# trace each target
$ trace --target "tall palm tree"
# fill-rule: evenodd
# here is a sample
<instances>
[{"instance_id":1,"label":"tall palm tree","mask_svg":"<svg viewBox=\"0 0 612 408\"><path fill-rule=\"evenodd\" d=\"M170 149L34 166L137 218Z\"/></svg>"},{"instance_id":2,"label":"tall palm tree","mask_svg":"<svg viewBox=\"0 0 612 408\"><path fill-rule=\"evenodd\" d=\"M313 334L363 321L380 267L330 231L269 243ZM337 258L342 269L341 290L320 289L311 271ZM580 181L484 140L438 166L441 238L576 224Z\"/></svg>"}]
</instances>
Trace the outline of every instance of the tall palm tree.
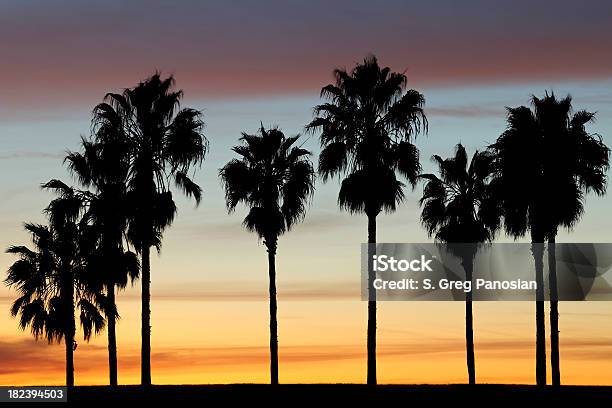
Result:
<instances>
[{"instance_id":1,"label":"tall palm tree","mask_svg":"<svg viewBox=\"0 0 612 408\"><path fill-rule=\"evenodd\" d=\"M11 315L20 317L20 326L24 331L28 326L36 339L44 338L50 343L64 341L65 345L66 371L66 385L70 387L74 385L74 351L78 345L75 340L76 330L75 312L79 311L79 318L85 341L89 341L92 335L101 331L104 327L104 317L99 313L101 302L97 288L91 286L92 282L89 278L86 259L89 253L87 234L87 227L81 223L82 203L80 195L72 189L57 180L53 180L43 186L60 192L60 197L53 200L45 210L49 220L49 225L26 223L25 228L32 236L33 249L23 246L12 246L7 249L7 253L18 255L19 259L10 266L5 283L16 290L20 296L11 306Z\"/></svg>"},{"instance_id":2,"label":"tall palm tree","mask_svg":"<svg viewBox=\"0 0 612 408\"><path fill-rule=\"evenodd\" d=\"M117 357L116 322L119 316L116 305L115 290L125 288L128 282L137 279L139 274L139 263L136 254L126 249L124 237L127 231L128 212L127 205L127 187L129 167L129 141L124 137L120 127L103 124L95 129L95 137L91 140L82 139L82 152L70 152L66 158L70 171L84 187L94 190L87 195L87 210L85 216L88 220L91 232L95 235L95 248L89 260L88 267L90 271L100 282L106 292L105 313L107 325L109 370L109 382L111 386L117 386Z\"/></svg>"},{"instance_id":3,"label":"tall palm tree","mask_svg":"<svg viewBox=\"0 0 612 408\"><path fill-rule=\"evenodd\" d=\"M541 149L544 196L547 200L546 207L550 225L547 230L550 302L551 370L552 385L560 385L559 335L558 324L558 302L555 252L555 242L558 229L564 227L571 230L583 214L585 194L592 191L599 195L605 194L607 181L606 173L609 168L609 151L599 135L588 133L585 126L594 119L595 114L587 111L573 112L571 95L558 100L552 92L541 98L532 96L533 113L537 126Z\"/></svg>"},{"instance_id":4,"label":"tall palm tree","mask_svg":"<svg viewBox=\"0 0 612 408\"><path fill-rule=\"evenodd\" d=\"M338 69L334 70L335 82L322 88L320 95L330 101L314 107L315 118L306 126L309 131L320 131L320 141L323 148L319 158L318 171L324 181L334 176L346 175L339 192L338 205L351 213L365 213L368 219L368 235L369 251L373 252L376 241L376 218L381 211L393 212L404 197L403 189L404 185L396 176L396 171L407 179L414 189L420 169L418 149L412 143L413 138L422 130L427 131L427 121L423 110L424 96L413 89L404 92L407 80L404 74L392 72L388 67L381 68L375 56L370 56L351 70ZM367 348L368 359L367 384L376 384L376 296L372 286L375 276L371 267L368 276L369 286Z\"/></svg>"},{"instance_id":5,"label":"tall palm tree","mask_svg":"<svg viewBox=\"0 0 612 408\"><path fill-rule=\"evenodd\" d=\"M171 190L172 182L199 205L202 190L190 177L190 171L203 162L208 146L207 140L202 133L204 123L198 110L179 107L184 92L173 89L175 79L171 76L164 79L157 73L132 88L126 89L120 94L111 93L94 110L94 126L120 127L122 135L128 140L130 161L128 182L129 188L127 198L131 212L129 216L128 237L141 256L142 316L141 384L151 385L150 351L150 247L160 249L163 231L173 222L176 212Z\"/></svg>"},{"instance_id":6,"label":"tall palm tree","mask_svg":"<svg viewBox=\"0 0 612 408\"><path fill-rule=\"evenodd\" d=\"M464 147L459 143L456 147L455 156L446 160L435 154L432 158L438 167L439 177L433 174L423 174L419 177L426 180L422 197L420 203L423 207L421 221L430 236L434 236L436 240L447 244L451 252L461 258L467 281L473 281L473 261L480 243L489 242L494 238L495 232L499 225L499 216L496 203L492 198L488 183L493 173L493 156L488 152L474 152L470 164ZM472 292L466 292L466 352L469 383L475 384L475 369L472 302Z\"/></svg>"},{"instance_id":7,"label":"tall palm tree","mask_svg":"<svg viewBox=\"0 0 612 408\"><path fill-rule=\"evenodd\" d=\"M544 293L544 275L543 268L544 242L548 228L546 201L543 188L544 182L541 167L542 154L541 141L538 135L538 124L530 109L524 106L508 109L507 128L490 148L496 158L495 173L491 186L500 203L504 219L503 223L506 233L515 238L521 237L530 232L532 253L534 258L536 285L536 384L546 385L546 359Z\"/></svg>"},{"instance_id":8,"label":"tall palm tree","mask_svg":"<svg viewBox=\"0 0 612 408\"><path fill-rule=\"evenodd\" d=\"M295 145L300 135L286 138L280 130L274 128L266 130L262 125L258 135L243 134L241 138L242 144L232 149L241 158L231 160L218 172L224 187L227 207L229 212L233 212L238 204L242 203L249 207L249 213L245 218L243 224L247 230L257 233L263 241L268 253L269 290L270 306L270 358L271 384L278 385L278 355L276 277L275 258L279 236L290 230L295 223L300 221L305 217L306 205L314 191L314 169L309 158L310 152Z\"/></svg>"},{"instance_id":9,"label":"tall palm tree","mask_svg":"<svg viewBox=\"0 0 612 408\"><path fill-rule=\"evenodd\" d=\"M529 107L523 106L508 109L508 128L491 147L497 158L497 174L493 183L502 202L506 231L517 238L530 230L536 269L536 277L538 288L536 307L536 378L538 384L546 384L545 323L543 294L543 242L548 239L551 341L551 358L552 380L554 385L560 385L558 310L555 252L555 240L558 229L564 227L571 229L583 213L584 193L592 191L600 195L605 193L606 181L606 172L609 166L609 151L598 135L589 134L585 127L594 117L593 113L581 111L572 114L571 97L558 100L555 95L546 93L543 98L532 97L533 112Z\"/></svg>"}]
</instances>

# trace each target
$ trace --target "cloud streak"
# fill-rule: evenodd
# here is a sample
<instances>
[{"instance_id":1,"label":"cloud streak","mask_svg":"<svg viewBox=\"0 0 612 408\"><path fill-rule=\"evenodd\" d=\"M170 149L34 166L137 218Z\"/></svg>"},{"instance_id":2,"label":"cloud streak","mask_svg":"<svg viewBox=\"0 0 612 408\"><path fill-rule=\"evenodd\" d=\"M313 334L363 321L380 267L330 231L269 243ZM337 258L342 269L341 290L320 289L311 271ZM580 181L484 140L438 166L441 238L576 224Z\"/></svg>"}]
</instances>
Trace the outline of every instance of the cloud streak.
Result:
<instances>
[{"instance_id":1,"label":"cloud streak","mask_svg":"<svg viewBox=\"0 0 612 408\"><path fill-rule=\"evenodd\" d=\"M506 113L503 109L495 109L477 106L458 106L456 107L427 107L425 112L429 115L434 116L452 117L467 118L489 117L504 118Z\"/></svg>"},{"instance_id":2,"label":"cloud streak","mask_svg":"<svg viewBox=\"0 0 612 408\"><path fill-rule=\"evenodd\" d=\"M152 355L152 365L157 374L164 377L174 375L180 380L187 370L191 372L216 373L231 371L253 372L253 370L266 370L269 359L269 351L266 345L225 345L223 346L181 347L157 346ZM61 383L64 369L63 346L47 346L44 342L24 341L0 341L0 359L3 363L0 369L0 383L16 385L46 378L47 383ZM348 343L344 344L304 344L282 345L279 352L280 360L286 371L298 370L301 364L317 364L323 366L345 362L365 361L365 352L362 344ZM379 344L378 355L381 362L402 360L422 363L426 360L463 358L464 342L461 338L425 339L421 341L408 341L402 344ZM533 359L533 342L529 340L478 340L476 346L481 359L495 359L499 365L509 359ZM106 347L95 345L87 345L76 349L76 375L81 384L103 382L106 374ZM564 360L596 361L609 358L612 352L612 345L608 339L598 338L563 339ZM137 376L139 368L138 348L122 349L119 360L121 372L128 377Z\"/></svg>"},{"instance_id":3,"label":"cloud streak","mask_svg":"<svg viewBox=\"0 0 612 408\"><path fill-rule=\"evenodd\" d=\"M17 152L5 154L0 154L0 160L25 159L62 159L65 157L65 153L36 152L34 151L23 151L21 152Z\"/></svg>"},{"instance_id":4,"label":"cloud streak","mask_svg":"<svg viewBox=\"0 0 612 408\"><path fill-rule=\"evenodd\" d=\"M179 284L166 284L158 290L154 286L152 295L155 300L166 301L268 301L267 285L245 282L235 282L225 281L223 282L191 282ZM295 282L288 284L278 283L278 297L280 301L306 301L329 300L359 300L361 295L359 282L326 282L322 283L304 282ZM137 293L120 294L123 299L135 299L140 297Z\"/></svg>"},{"instance_id":5,"label":"cloud streak","mask_svg":"<svg viewBox=\"0 0 612 408\"><path fill-rule=\"evenodd\" d=\"M0 46L3 57L2 107L10 111L21 107L52 106L99 101L106 92L130 86L157 69L176 75L188 98L307 93L314 95L329 81L333 67L352 65L371 51L379 55L383 63L407 72L411 86L428 87L541 80L588 79L612 77L612 7L609 2L593 1L586 7L571 1L517 2L494 5L483 0L477 1L409 4L401 1L389 1L384 8L365 1L355 1L345 4L316 1L307 4L270 1L260 3L179 1L170 8L164 3L108 1L102 6L70 0L61 5L18 3L5 9L0 20L0 37L15 39ZM29 29L24 31L21 22L27 22ZM113 30L106 29L112 20ZM554 5L555 13L548 12Z\"/></svg>"}]
</instances>

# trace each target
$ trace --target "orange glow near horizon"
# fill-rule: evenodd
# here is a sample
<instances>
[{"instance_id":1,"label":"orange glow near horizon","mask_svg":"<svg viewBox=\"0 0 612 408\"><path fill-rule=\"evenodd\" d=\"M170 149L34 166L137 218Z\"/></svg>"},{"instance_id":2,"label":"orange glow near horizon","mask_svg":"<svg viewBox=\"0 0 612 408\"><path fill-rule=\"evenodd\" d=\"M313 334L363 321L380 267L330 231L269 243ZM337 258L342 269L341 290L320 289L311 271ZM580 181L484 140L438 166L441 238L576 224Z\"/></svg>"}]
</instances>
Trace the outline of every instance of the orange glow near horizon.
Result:
<instances>
[{"instance_id":1,"label":"orange glow near horizon","mask_svg":"<svg viewBox=\"0 0 612 408\"><path fill-rule=\"evenodd\" d=\"M162 384L265 383L269 380L267 301L250 301L157 300L153 299L152 361L153 383ZM356 300L290 300L280 303L279 313L280 379L282 383L364 383L366 369L365 348L366 303ZM379 302L378 374L380 383L462 383L466 381L463 330L463 302ZM534 383L533 305L525 302L490 303L475 304L475 327L477 380L482 383ZM612 384L612 337L609 325L610 317L604 302L584 304L570 302L561 304L561 361L562 379L565 384ZM1 327L3 363L0 372L0 384L13 385L41 384L58 385L64 382L64 345L47 345L44 341L34 342L27 333L17 333L17 322L3 314ZM118 326L119 380L121 384L139 384L139 302L131 296L119 304L123 317ZM107 384L107 363L106 336L104 332L89 344L79 341L75 359L77 385ZM3 299L0 308L5 311L9 304Z\"/></svg>"}]
</instances>

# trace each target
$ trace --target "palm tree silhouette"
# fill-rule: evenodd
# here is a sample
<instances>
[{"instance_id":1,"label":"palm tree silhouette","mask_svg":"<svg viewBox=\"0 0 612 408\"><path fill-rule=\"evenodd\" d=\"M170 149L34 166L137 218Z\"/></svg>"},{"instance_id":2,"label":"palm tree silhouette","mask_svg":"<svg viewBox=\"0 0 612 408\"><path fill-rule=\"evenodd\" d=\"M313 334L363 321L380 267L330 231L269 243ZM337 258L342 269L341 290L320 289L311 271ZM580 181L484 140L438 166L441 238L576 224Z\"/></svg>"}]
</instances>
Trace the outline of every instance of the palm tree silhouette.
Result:
<instances>
[{"instance_id":1,"label":"palm tree silhouette","mask_svg":"<svg viewBox=\"0 0 612 408\"><path fill-rule=\"evenodd\" d=\"M535 162L534 168L539 172L537 180L541 180L539 199L543 202L542 206L546 209L542 221L545 227L545 237L548 241L548 255L550 302L551 348L551 376L553 385L560 385L559 337L558 322L558 302L555 251L555 242L558 229L564 227L571 230L583 214L585 193L592 191L599 195L605 194L607 178L606 173L609 167L609 150L604 144L599 135L589 134L586 130L586 125L594 119L594 113L583 111L573 113L571 95L558 100L553 93L547 94L542 98L532 97L533 112L523 108L528 124L527 129L517 127L517 131L532 132L522 135L533 151L530 156Z\"/></svg>"},{"instance_id":2,"label":"palm tree silhouette","mask_svg":"<svg viewBox=\"0 0 612 408\"><path fill-rule=\"evenodd\" d=\"M256 233L263 241L268 253L270 311L270 358L271 384L278 385L278 348L277 325L276 272L275 261L278 239L280 235L290 230L295 223L300 221L305 217L306 205L314 191L314 169L309 158L310 152L295 145L300 135L286 138L280 130L274 128L266 130L262 125L257 136L243 133L240 140L244 143L234 147L233 151L241 157L231 160L219 172L225 191L226 204L229 212L233 212L238 204L242 203L249 207L249 212L242 223L246 229Z\"/></svg>"},{"instance_id":3,"label":"palm tree silhouette","mask_svg":"<svg viewBox=\"0 0 612 408\"><path fill-rule=\"evenodd\" d=\"M209 143L202 133L203 124L200 111L189 108L180 109L180 101L183 95L182 91L173 90L174 80L173 76L163 79L157 73L133 88L125 89L122 94L111 93L94 110L94 127L120 127L122 135L128 140L130 160L127 201L129 210L128 237L141 256L142 317L141 384L151 385L150 302L150 247L156 247L159 252L164 229L171 225L177 210L170 189L172 182L188 196L193 197L198 205L203 191L189 176L190 170L203 162Z\"/></svg>"},{"instance_id":4,"label":"palm tree silhouette","mask_svg":"<svg viewBox=\"0 0 612 408\"><path fill-rule=\"evenodd\" d=\"M368 219L368 244L376 244L376 217L382 211L393 212L404 197L403 189L404 184L396 178L396 170L415 187L420 169L418 149L411 143L414 136L427 128L427 120L423 110L424 96L415 90L404 91L407 79L404 74L391 72L389 67L381 68L375 56L369 56L349 72L341 68L334 71L335 83L325 86L321 91L321 96L331 101L314 107L315 119L306 126L309 131L321 131L320 139L323 149L319 158L318 171L324 181L336 175L346 174L339 192L338 203L341 208L353 213L365 213ZM368 310L367 349L368 357L367 384L376 384L376 302L375 293L372 289L369 293ZM375 276L370 269L368 282L371 289ZM369 250L374 251L373 245L369 245Z\"/></svg>"},{"instance_id":5,"label":"palm tree silhouette","mask_svg":"<svg viewBox=\"0 0 612 408\"><path fill-rule=\"evenodd\" d=\"M546 199L545 195L543 175L541 170L542 150L536 118L528 107L521 106L516 108L508 108L507 128L493 145L489 146L496 158L495 173L491 187L503 213L505 231L514 238L523 237L529 230L531 238L531 248L534 259L536 284L536 384L546 385L546 354L545 331L544 290L543 260L544 244L548 228Z\"/></svg>"},{"instance_id":6,"label":"palm tree silhouette","mask_svg":"<svg viewBox=\"0 0 612 408\"><path fill-rule=\"evenodd\" d=\"M493 155L489 152L475 152L468 167L468 158L464 146L457 144L454 157L445 159L435 154L432 158L437 165L440 177L433 174L423 174L418 177L426 180L420 204L423 208L421 217L421 221L430 236L434 236L437 241L446 243L450 251L461 259L467 281L473 281L473 261L480 243L491 242L499 225L498 207L491 196L491 191L488 184L493 171ZM475 384L475 369L472 302L472 292L466 292L466 352L469 384Z\"/></svg>"},{"instance_id":7,"label":"palm tree silhouette","mask_svg":"<svg viewBox=\"0 0 612 408\"><path fill-rule=\"evenodd\" d=\"M106 293L104 312L106 317L108 338L109 382L111 386L117 386L117 357L116 322L119 316L116 305L115 288L122 289L127 286L128 280L132 282L139 277L139 262L135 253L126 250L124 237L127 231L128 214L127 189L129 166L129 147L128 139L124 137L120 126L105 123L95 129L95 137L90 140L82 139L82 152L70 152L65 159L71 172L83 186L94 190L87 197L87 210L85 214L94 237L95 245L89 260L89 272L99 280Z\"/></svg>"},{"instance_id":8,"label":"palm tree silhouette","mask_svg":"<svg viewBox=\"0 0 612 408\"><path fill-rule=\"evenodd\" d=\"M12 246L7 249L7 253L18 255L19 259L10 266L5 283L18 291L19 297L13 304L10 311L13 317L19 316L19 324L22 331L29 327L36 340L44 338L50 343L64 340L66 364L66 385L70 387L74 386L74 351L78 345L75 340L76 326L75 312L78 308L85 341L89 341L93 333L99 333L104 327L105 321L100 312L102 301L96 288L88 275L87 258L90 252L87 228L80 218L82 211L82 197L78 192L59 181L53 179L42 187L58 191L60 196L54 199L45 210L49 221L49 225L26 223L24 228L31 234L33 249L23 246Z\"/></svg>"}]
</instances>

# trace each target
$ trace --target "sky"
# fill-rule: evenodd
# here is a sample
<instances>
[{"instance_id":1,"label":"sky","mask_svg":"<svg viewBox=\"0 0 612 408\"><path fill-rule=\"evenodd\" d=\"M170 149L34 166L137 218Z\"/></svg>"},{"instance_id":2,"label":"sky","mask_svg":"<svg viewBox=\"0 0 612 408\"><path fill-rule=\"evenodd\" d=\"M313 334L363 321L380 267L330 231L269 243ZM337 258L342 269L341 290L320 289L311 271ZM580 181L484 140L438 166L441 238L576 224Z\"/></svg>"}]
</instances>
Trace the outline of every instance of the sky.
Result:
<instances>
[{"instance_id":1,"label":"sky","mask_svg":"<svg viewBox=\"0 0 612 408\"><path fill-rule=\"evenodd\" d=\"M152 258L152 362L154 383L266 382L268 378L267 263L264 245L241 227L244 207L228 216L217 172L229 159L242 131L255 132L260 124L279 127L289 135L301 133L316 162L319 151L317 135L303 134L322 87L331 81L334 67L351 67L373 52L382 64L407 75L409 87L425 93L429 132L416 138L424 170L431 170L431 154L450 155L459 141L471 152L493 142L505 128L505 107L529 104L530 94L572 94L575 108L597 111L597 120L589 128L612 146L612 2L518 1L497 4L487 1L376 2L354 1L250 1L103 2L7 0L0 7L0 248L29 242L21 226L25 221L44 222L42 210L52 197L38 186L52 177L74 183L61 162L67 150L78 150L81 135L88 135L91 109L108 93L132 86L156 71L175 76L177 87L184 90L183 106L202 109L211 150L195 178L205 191L200 207L179 196L179 216L165 235L161 253ZM280 239L278 257L280 382L365 382L366 303L360 300L359 250L366 237L366 218L341 212L336 205L339 181L318 182L305 221ZM460 302L384 302L379 307L379 381L383 383L442 383L466 381L464 346L464 305ZM534 383L534 305L520 302L476 303L475 308L477 381ZM562 381L573 384L612 384L612 308L608 302L568 302L560 305ZM0 384L61 384L63 380L63 346L34 341L7 312L15 293L0 286ZM119 294L119 383L139 382L139 285ZM429 242L419 222L419 185L394 214L379 216L378 235L380 242ZM558 242L610 242L612 198L588 196L585 216L572 232L562 231ZM80 338L75 356L76 384L105 384L107 377L105 334L87 344ZM0 253L0 271L5 271L15 258Z\"/></svg>"}]
</instances>

